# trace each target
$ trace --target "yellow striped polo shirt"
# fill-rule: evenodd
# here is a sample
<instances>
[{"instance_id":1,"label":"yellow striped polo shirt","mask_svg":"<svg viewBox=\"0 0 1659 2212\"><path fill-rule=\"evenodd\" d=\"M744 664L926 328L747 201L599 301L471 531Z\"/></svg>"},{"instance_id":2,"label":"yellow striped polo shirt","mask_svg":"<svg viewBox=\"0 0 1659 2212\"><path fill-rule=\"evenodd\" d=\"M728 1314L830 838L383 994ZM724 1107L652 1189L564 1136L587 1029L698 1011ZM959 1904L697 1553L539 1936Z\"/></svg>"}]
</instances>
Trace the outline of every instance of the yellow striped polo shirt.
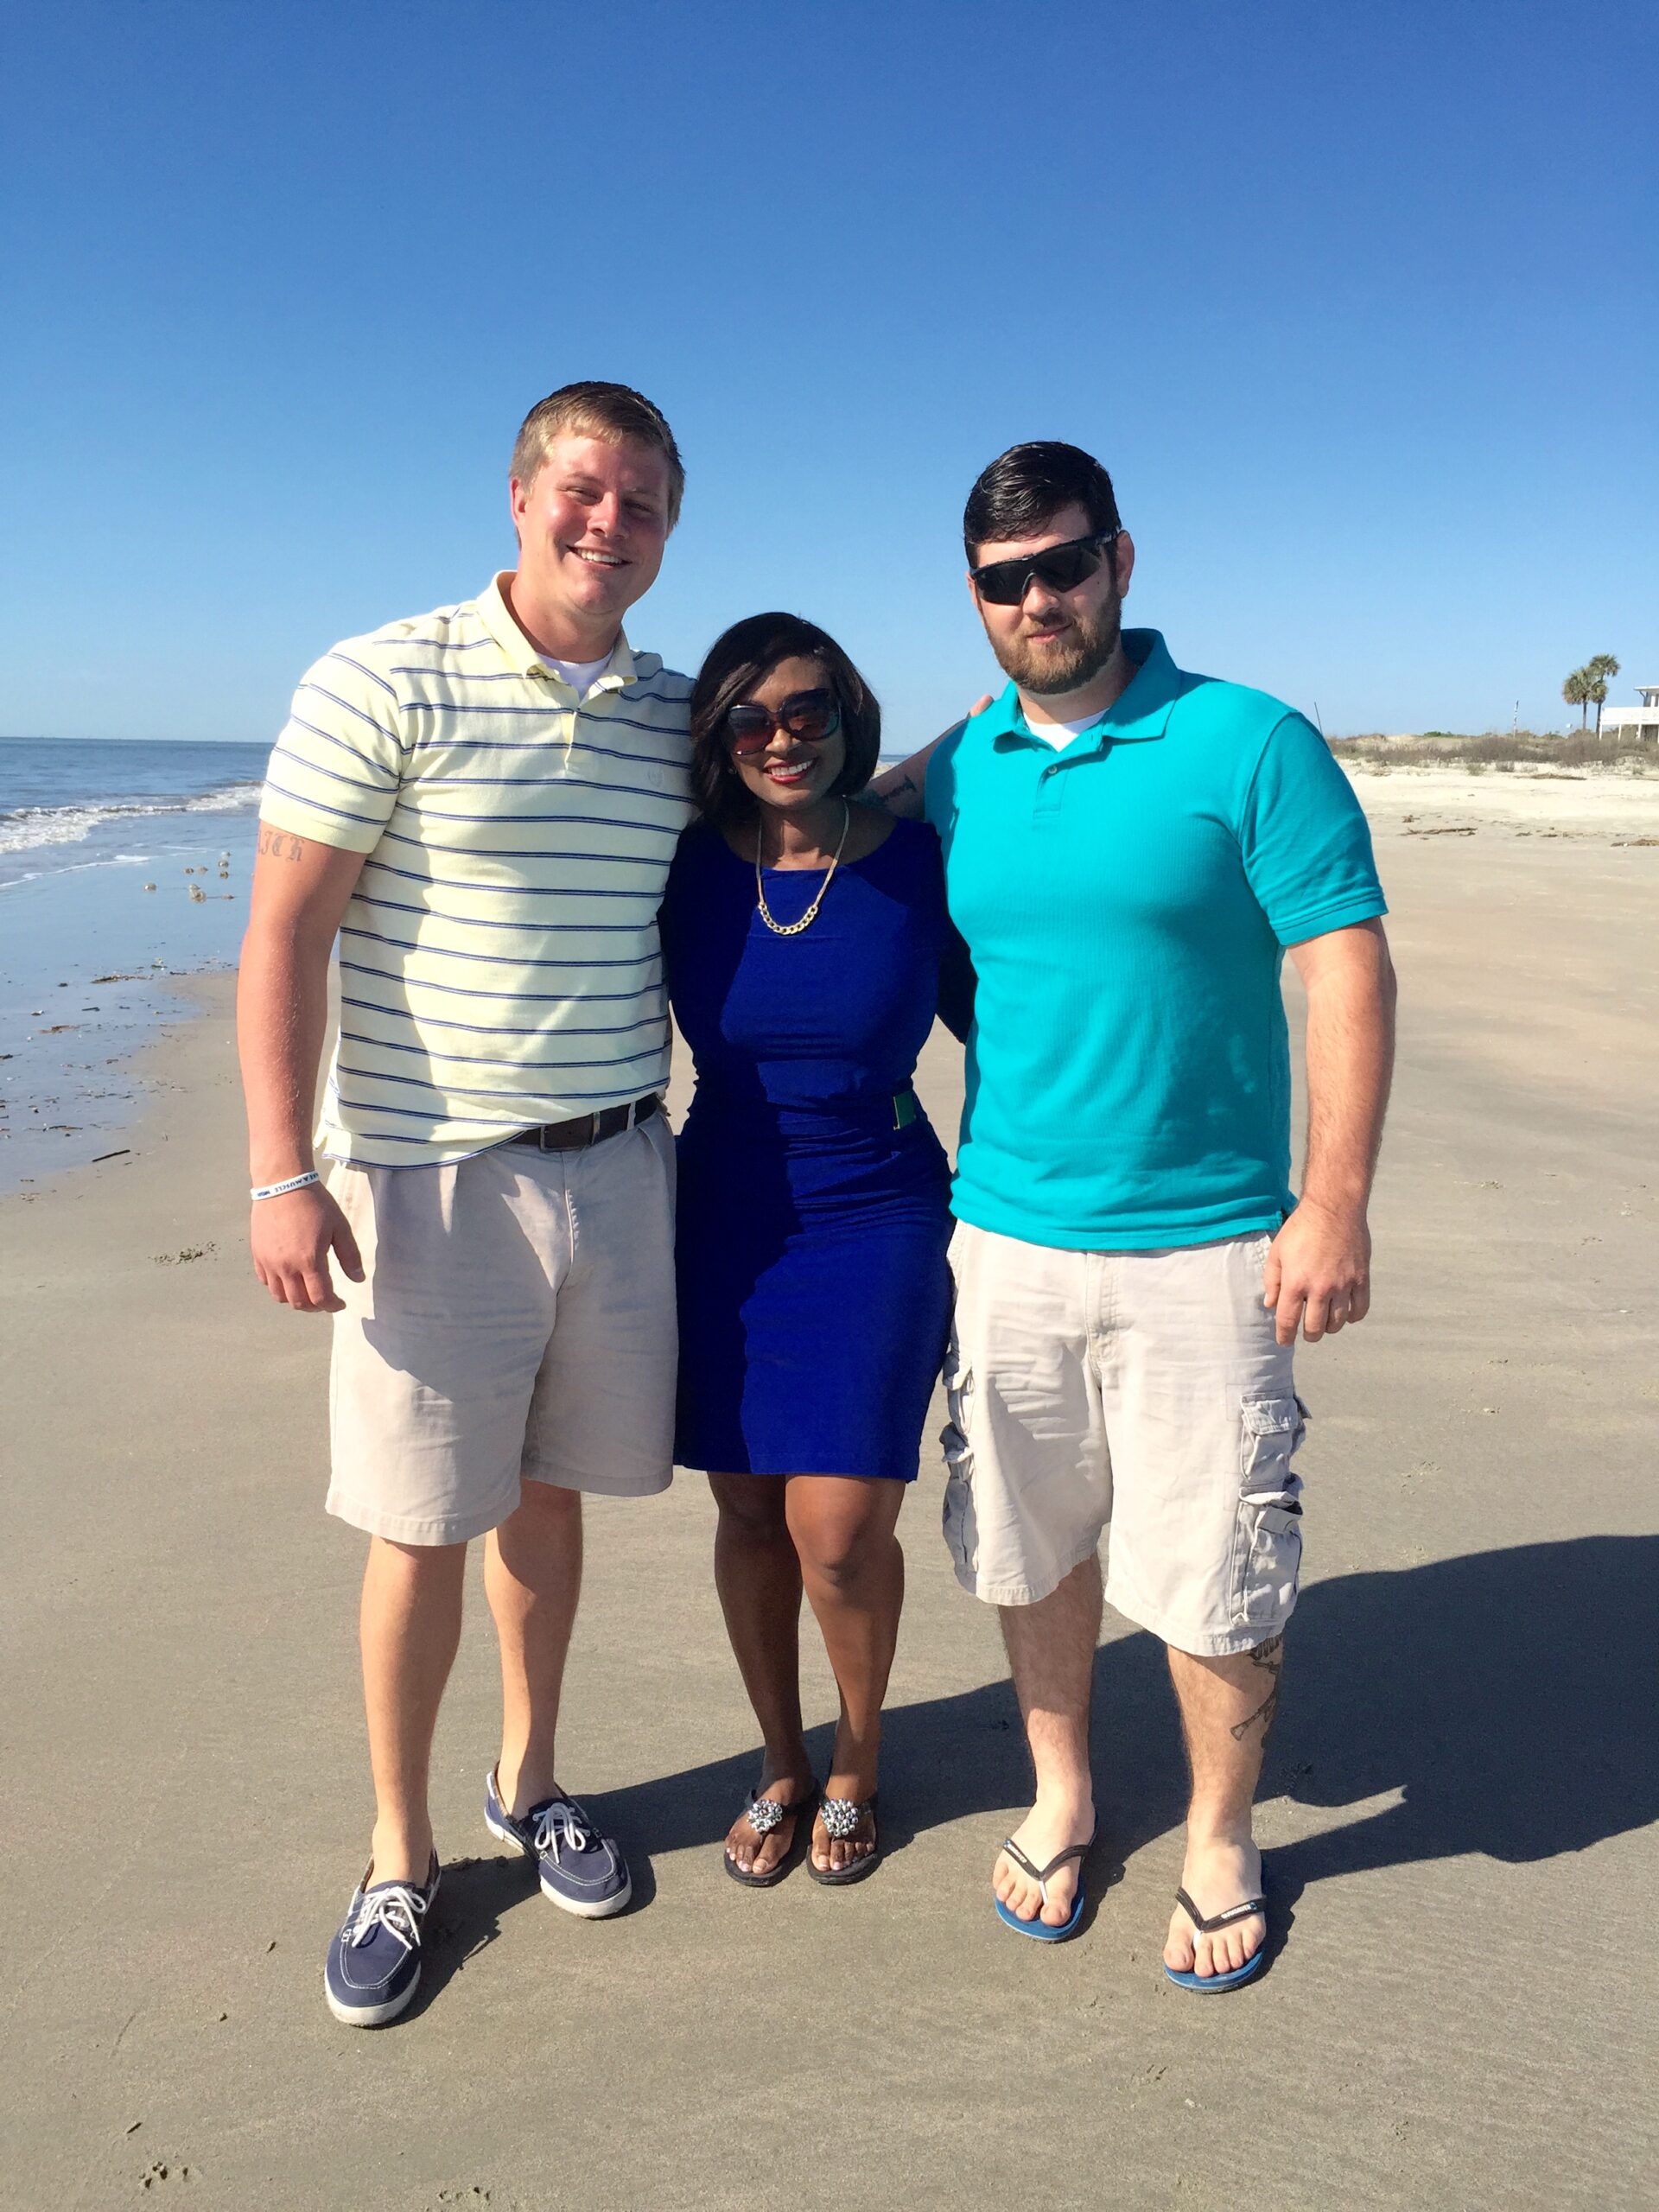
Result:
<instances>
[{"instance_id":1,"label":"yellow striped polo shirt","mask_svg":"<svg viewBox=\"0 0 1659 2212\"><path fill-rule=\"evenodd\" d=\"M340 1031L327 1089L318 1146L328 1156L381 1166L433 1164L467 1157L525 1126L563 1120L661 1089L669 1074L670 1033L657 916L677 839L690 814L688 679L620 639L608 664L582 700L542 660L509 612L499 576L481 596L339 644L306 674L270 762L260 818L303 837L368 855L340 931Z\"/></svg>"}]
</instances>

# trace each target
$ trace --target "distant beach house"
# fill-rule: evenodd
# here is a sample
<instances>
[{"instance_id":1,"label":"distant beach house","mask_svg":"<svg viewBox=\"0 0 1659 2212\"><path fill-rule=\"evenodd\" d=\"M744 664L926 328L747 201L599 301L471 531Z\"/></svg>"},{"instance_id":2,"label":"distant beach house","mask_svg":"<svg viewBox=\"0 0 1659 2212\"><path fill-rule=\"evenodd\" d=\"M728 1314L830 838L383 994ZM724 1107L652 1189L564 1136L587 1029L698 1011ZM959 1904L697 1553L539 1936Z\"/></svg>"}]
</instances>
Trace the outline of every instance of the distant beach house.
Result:
<instances>
[{"instance_id":1,"label":"distant beach house","mask_svg":"<svg viewBox=\"0 0 1659 2212\"><path fill-rule=\"evenodd\" d=\"M1616 707L1604 708L1599 717L1599 730L1602 734L1616 734L1637 742L1659 743L1659 684L1637 687L1642 705L1631 708Z\"/></svg>"}]
</instances>

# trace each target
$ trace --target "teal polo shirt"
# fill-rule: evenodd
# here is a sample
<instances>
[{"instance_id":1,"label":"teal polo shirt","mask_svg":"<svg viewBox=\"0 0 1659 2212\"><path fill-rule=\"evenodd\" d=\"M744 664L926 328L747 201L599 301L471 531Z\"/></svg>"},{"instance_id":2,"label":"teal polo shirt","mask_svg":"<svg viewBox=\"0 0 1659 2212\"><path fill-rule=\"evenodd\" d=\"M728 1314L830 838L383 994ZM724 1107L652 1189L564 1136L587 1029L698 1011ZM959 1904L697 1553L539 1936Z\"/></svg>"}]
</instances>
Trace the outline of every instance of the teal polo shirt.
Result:
<instances>
[{"instance_id":1,"label":"teal polo shirt","mask_svg":"<svg viewBox=\"0 0 1659 2212\"><path fill-rule=\"evenodd\" d=\"M1306 719L1266 694L1176 669L1158 632L1123 633L1137 672L1113 708L1059 752L1030 733L1014 687L937 746L927 769L925 810L944 847L949 909L970 951L978 980L953 1205L959 1219L1039 1245L1087 1250L1179 1247L1277 1228L1290 1207L1290 1052L1280 982L1283 948L1386 912L1364 816L1344 772Z\"/></svg>"}]
</instances>

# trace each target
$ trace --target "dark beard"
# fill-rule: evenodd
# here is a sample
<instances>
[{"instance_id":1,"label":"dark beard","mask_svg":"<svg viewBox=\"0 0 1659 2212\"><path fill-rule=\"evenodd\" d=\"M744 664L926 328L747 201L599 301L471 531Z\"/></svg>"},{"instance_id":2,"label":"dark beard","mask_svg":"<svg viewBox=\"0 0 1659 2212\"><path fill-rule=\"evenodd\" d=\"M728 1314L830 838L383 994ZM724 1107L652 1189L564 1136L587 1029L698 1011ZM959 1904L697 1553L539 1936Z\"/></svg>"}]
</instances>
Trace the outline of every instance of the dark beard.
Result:
<instances>
[{"instance_id":1,"label":"dark beard","mask_svg":"<svg viewBox=\"0 0 1659 2212\"><path fill-rule=\"evenodd\" d=\"M994 652L1004 671L1023 690L1039 697L1062 696L1087 684L1105 668L1117 651L1121 638L1121 597L1114 592L1090 623L1077 619L1073 634L1062 644L1039 647L1019 638L1006 645L992 640Z\"/></svg>"}]
</instances>

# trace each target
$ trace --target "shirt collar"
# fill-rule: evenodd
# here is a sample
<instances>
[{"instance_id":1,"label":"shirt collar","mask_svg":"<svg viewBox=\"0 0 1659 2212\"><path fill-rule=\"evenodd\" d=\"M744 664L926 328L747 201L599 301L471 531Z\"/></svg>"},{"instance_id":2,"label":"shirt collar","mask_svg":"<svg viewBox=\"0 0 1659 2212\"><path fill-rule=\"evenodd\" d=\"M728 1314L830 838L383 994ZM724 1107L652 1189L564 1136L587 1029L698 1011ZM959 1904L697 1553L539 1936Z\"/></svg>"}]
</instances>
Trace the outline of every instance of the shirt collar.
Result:
<instances>
[{"instance_id":1,"label":"shirt collar","mask_svg":"<svg viewBox=\"0 0 1659 2212\"><path fill-rule=\"evenodd\" d=\"M1173 703L1180 692L1180 677L1160 632L1143 628L1123 631L1122 645L1137 669L1128 687L1096 721L1078 734L1065 748L1067 757L1074 759L1112 743L1161 739ZM1017 686L1011 681L976 726L994 741L1006 737L1046 746L1047 741L1034 736L1021 709Z\"/></svg>"},{"instance_id":2,"label":"shirt collar","mask_svg":"<svg viewBox=\"0 0 1659 2212\"><path fill-rule=\"evenodd\" d=\"M556 684L560 679L549 669L511 611L505 588L512 572L499 572L475 603L480 620L506 661L517 673ZM595 681L588 694L622 690L644 672L638 665L623 632L620 631L607 666Z\"/></svg>"}]
</instances>

